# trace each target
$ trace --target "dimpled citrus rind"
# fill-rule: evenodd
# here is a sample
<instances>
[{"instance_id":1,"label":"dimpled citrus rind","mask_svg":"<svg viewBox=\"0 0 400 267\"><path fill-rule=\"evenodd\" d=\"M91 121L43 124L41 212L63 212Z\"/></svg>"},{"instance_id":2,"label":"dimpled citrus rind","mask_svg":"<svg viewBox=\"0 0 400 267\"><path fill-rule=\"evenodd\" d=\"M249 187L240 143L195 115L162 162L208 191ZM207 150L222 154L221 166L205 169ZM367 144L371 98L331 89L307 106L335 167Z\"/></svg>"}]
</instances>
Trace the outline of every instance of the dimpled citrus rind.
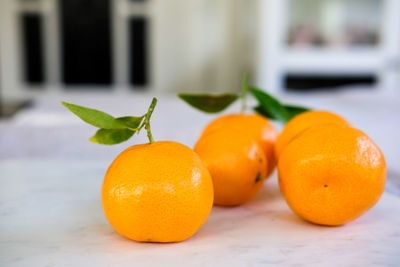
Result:
<instances>
[{"instance_id":1,"label":"dimpled citrus rind","mask_svg":"<svg viewBox=\"0 0 400 267\"><path fill-rule=\"evenodd\" d=\"M263 151L266 157L268 164L267 177L272 173L276 165L276 160L274 151L274 147L277 136L277 132L269 121L265 118L257 114L228 114L217 118L208 124L204 129L201 136L204 136L215 131L230 129L233 130L238 131L244 134L247 134L254 138Z\"/></svg>"},{"instance_id":2,"label":"dimpled citrus rind","mask_svg":"<svg viewBox=\"0 0 400 267\"><path fill-rule=\"evenodd\" d=\"M233 206L242 204L246 202L259 192L265 179L267 172L268 164L262 149L259 146L255 140L248 136L236 131L228 130L220 130L207 134L199 139L194 149L199 155L205 164L209 171L213 180L214 190L214 204L225 206Z\"/></svg>"},{"instance_id":3,"label":"dimpled citrus rind","mask_svg":"<svg viewBox=\"0 0 400 267\"><path fill-rule=\"evenodd\" d=\"M109 222L118 233L132 240L146 242L176 242L184 240L190 237L204 224L210 213L213 202L213 189L211 177L198 156L189 148L179 143L167 141L162 141L151 144L135 145L122 152L113 162L106 173L102 189L102 200L104 212Z\"/></svg>"},{"instance_id":4,"label":"dimpled citrus rind","mask_svg":"<svg viewBox=\"0 0 400 267\"><path fill-rule=\"evenodd\" d=\"M359 130L348 126L335 124L315 126L307 130L287 145L279 160L278 167L279 185L282 193L291 209L302 218L313 223L324 225L342 225L359 217L376 204L383 192L386 179L386 164L383 154L377 146L369 137Z\"/></svg>"},{"instance_id":5,"label":"dimpled citrus rind","mask_svg":"<svg viewBox=\"0 0 400 267\"><path fill-rule=\"evenodd\" d=\"M276 140L274 149L275 151L275 157L279 160L280 155L288 143L293 139L300 134L305 130L312 126L323 124L337 124L350 125L349 122L342 117L332 112L326 111L315 110L302 113L296 116L287 123L279 135Z\"/></svg>"}]
</instances>

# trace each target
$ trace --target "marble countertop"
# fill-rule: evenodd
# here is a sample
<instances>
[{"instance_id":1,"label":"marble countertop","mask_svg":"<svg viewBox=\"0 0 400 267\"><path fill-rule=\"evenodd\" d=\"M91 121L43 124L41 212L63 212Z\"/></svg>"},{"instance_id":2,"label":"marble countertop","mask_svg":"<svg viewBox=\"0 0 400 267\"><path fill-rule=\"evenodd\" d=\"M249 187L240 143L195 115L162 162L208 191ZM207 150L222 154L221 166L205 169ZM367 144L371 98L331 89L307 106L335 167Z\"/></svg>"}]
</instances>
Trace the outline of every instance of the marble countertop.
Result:
<instances>
[{"instance_id":1,"label":"marble countertop","mask_svg":"<svg viewBox=\"0 0 400 267\"><path fill-rule=\"evenodd\" d=\"M398 266L400 262L400 197L386 192L376 206L361 218L344 226L338 227L326 227L310 224L300 219L292 213L279 193L275 175L268 180L258 196L242 207L228 208L214 207L208 221L192 238L180 243L164 244L138 243L122 237L113 230L104 217L101 206L100 195L102 179L109 163L102 161L54 160L2 160L0 164L0 266L223 266L261 266L265 265L328 266L364 266L379 265Z\"/></svg>"},{"instance_id":2,"label":"marble countertop","mask_svg":"<svg viewBox=\"0 0 400 267\"><path fill-rule=\"evenodd\" d=\"M53 97L41 100L30 109L21 112L10 121L0 121L0 266L236 266L292 265L301 266L400 266L400 169L399 160L400 105L399 96L384 96L372 91L356 90L317 94L283 95L287 103L300 103L319 109L328 109L342 114L355 126L366 132L382 148L388 164L388 182L384 194L378 204L361 218L342 227L322 227L305 222L292 213L281 196L276 181L276 174L268 180L260 193L246 205L233 208L214 207L208 220L196 235L182 243L168 244L150 244L133 242L118 235L109 225L103 214L100 198L101 183L106 169L116 155L133 142L106 148L86 141L96 130L75 118L59 104L60 99L103 109L116 116L141 114L146 108L152 96L144 94L114 97L73 95ZM172 96L159 96L159 102L152 119L153 134L157 140L174 140L192 147L201 130L213 117L192 110ZM234 104L227 112L238 111L238 106ZM145 135L135 141L145 142Z\"/></svg>"}]
</instances>

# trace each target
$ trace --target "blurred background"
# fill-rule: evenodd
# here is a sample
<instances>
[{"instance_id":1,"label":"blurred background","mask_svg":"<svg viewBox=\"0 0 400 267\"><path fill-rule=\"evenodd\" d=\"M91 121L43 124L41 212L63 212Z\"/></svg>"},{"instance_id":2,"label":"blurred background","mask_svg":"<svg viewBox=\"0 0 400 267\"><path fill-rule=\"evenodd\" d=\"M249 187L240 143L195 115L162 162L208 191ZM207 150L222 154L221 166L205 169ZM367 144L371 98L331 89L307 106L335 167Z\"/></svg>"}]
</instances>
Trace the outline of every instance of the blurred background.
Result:
<instances>
[{"instance_id":1,"label":"blurred background","mask_svg":"<svg viewBox=\"0 0 400 267\"><path fill-rule=\"evenodd\" d=\"M177 92L239 92L242 73L249 72L252 83L291 103L308 105L314 108L329 109L344 115L356 126L364 130L374 138L393 162L400 153L391 148L397 143L400 122L397 116L400 104L400 1L396 0L121 0L0 0L0 158L37 157L76 157L79 148L79 157L90 157L109 154L110 149L86 142L93 130L79 121L60 106L59 101L64 100L105 110L115 115L143 113L154 94L163 98L158 109L159 120L156 125L162 139L173 139L192 145L204 124L212 118L192 110L173 96ZM237 106L227 112L238 111ZM121 151L121 146L110 151Z\"/></svg>"},{"instance_id":2,"label":"blurred background","mask_svg":"<svg viewBox=\"0 0 400 267\"><path fill-rule=\"evenodd\" d=\"M2 103L31 98L57 92L100 91L120 92L143 91L169 92L186 91L210 92L237 91L243 71L251 73L255 84L274 92L287 89L302 90L336 87L341 85L360 84L398 91L396 87L400 80L400 5L397 0L220 0L54 0L1 0L1 85Z\"/></svg>"}]
</instances>

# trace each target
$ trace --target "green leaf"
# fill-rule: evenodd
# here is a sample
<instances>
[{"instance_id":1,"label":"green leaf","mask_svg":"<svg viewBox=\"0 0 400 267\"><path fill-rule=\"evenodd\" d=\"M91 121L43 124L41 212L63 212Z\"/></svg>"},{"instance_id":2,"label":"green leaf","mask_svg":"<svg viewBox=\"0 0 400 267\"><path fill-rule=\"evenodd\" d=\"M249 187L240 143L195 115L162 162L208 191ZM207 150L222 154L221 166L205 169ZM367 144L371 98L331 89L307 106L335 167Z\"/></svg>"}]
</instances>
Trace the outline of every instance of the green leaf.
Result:
<instances>
[{"instance_id":1,"label":"green leaf","mask_svg":"<svg viewBox=\"0 0 400 267\"><path fill-rule=\"evenodd\" d=\"M277 120L277 118L267 110L265 109L261 106L257 106L252 109L261 115L265 117L273 120Z\"/></svg>"},{"instance_id":2,"label":"green leaf","mask_svg":"<svg viewBox=\"0 0 400 267\"><path fill-rule=\"evenodd\" d=\"M134 130L138 129L140 125L143 120L144 116L139 117L129 116L126 116L122 117L116 118L116 121L119 123L123 124L129 128L129 129Z\"/></svg>"},{"instance_id":3,"label":"green leaf","mask_svg":"<svg viewBox=\"0 0 400 267\"><path fill-rule=\"evenodd\" d=\"M249 87L250 91L252 95L256 98L259 104L259 105L255 110L261 114L284 123L286 123L291 117L290 113L287 110L276 98L269 94L259 89L254 87Z\"/></svg>"},{"instance_id":4,"label":"green leaf","mask_svg":"<svg viewBox=\"0 0 400 267\"><path fill-rule=\"evenodd\" d=\"M135 132L135 131L127 129L99 129L94 136L90 138L90 141L101 144L108 145L112 145L121 143L129 139Z\"/></svg>"},{"instance_id":5,"label":"green leaf","mask_svg":"<svg viewBox=\"0 0 400 267\"><path fill-rule=\"evenodd\" d=\"M209 95L207 94L189 94L179 93L178 96L180 98L193 107L207 113L217 113L227 108L231 104L238 99L238 95L234 94Z\"/></svg>"},{"instance_id":6,"label":"green leaf","mask_svg":"<svg viewBox=\"0 0 400 267\"><path fill-rule=\"evenodd\" d=\"M297 106L291 105L285 105L286 110L287 110L290 115L290 119L291 119L296 116L304 112L312 110L306 107Z\"/></svg>"},{"instance_id":7,"label":"green leaf","mask_svg":"<svg viewBox=\"0 0 400 267\"><path fill-rule=\"evenodd\" d=\"M64 102L62 102L63 105L80 118L84 121L90 124L99 128L108 129L122 129L127 128L124 124L118 121L112 116L108 114L98 110L88 108L81 106L68 103Z\"/></svg>"},{"instance_id":8,"label":"green leaf","mask_svg":"<svg viewBox=\"0 0 400 267\"><path fill-rule=\"evenodd\" d=\"M298 116L297 115L310 110L309 108L298 106L288 105L284 105L285 109L286 109L288 114L289 114L289 120L296 116ZM261 106L257 106L253 108L256 112L265 117L275 120L277 120L277 119L269 110L265 109Z\"/></svg>"},{"instance_id":9,"label":"green leaf","mask_svg":"<svg viewBox=\"0 0 400 267\"><path fill-rule=\"evenodd\" d=\"M96 127L100 128L90 140L90 141L101 144L109 145L118 144L127 140L132 137L135 133L139 133L142 128L145 127L151 144L154 140L151 133L149 121L157 102L157 98L153 98L146 114L139 117L131 116L127 116L115 118L108 114L101 111L80 106L64 102L60 102L72 112L84 121Z\"/></svg>"}]
</instances>

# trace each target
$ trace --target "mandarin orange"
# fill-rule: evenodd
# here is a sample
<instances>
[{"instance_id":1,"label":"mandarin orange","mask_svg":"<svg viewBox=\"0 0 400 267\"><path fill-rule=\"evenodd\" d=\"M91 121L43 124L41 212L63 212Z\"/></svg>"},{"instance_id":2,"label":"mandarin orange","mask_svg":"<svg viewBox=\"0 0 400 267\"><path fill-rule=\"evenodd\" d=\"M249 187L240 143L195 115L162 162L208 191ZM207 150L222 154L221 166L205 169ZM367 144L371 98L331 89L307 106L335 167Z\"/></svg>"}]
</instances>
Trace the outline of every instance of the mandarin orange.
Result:
<instances>
[{"instance_id":1,"label":"mandarin orange","mask_svg":"<svg viewBox=\"0 0 400 267\"><path fill-rule=\"evenodd\" d=\"M196 153L189 148L179 143L168 141L163 141L150 144L135 145L122 152L113 162L106 173L102 189L102 199L103 207L106 217L115 230L120 234L126 237L137 241L154 242L176 242L184 240L190 237L204 224L210 213L213 202L213 188L210 174Z\"/></svg>"},{"instance_id":2,"label":"mandarin orange","mask_svg":"<svg viewBox=\"0 0 400 267\"><path fill-rule=\"evenodd\" d=\"M210 173L213 181L214 189L214 204L225 206L233 206L243 204L256 194L261 188L267 173L268 164L263 151L256 141L248 135L229 129L222 130L222 129L202 136L195 146L194 150L204 162Z\"/></svg>"},{"instance_id":3,"label":"mandarin orange","mask_svg":"<svg viewBox=\"0 0 400 267\"><path fill-rule=\"evenodd\" d=\"M339 225L344 224L359 217L374 205L379 199L384 189L386 178L386 164L383 154L374 142L360 130L344 125L334 124L311 127L293 140L286 147L279 158L278 167L279 184L282 193L291 209L302 218L313 223L325 225Z\"/></svg>"},{"instance_id":4,"label":"mandarin orange","mask_svg":"<svg viewBox=\"0 0 400 267\"><path fill-rule=\"evenodd\" d=\"M277 132L271 124L267 119L257 114L230 114L219 117L208 124L204 129L201 136L204 136L215 131L221 130L228 129L234 130L250 136L255 140L264 152L265 155L268 162L267 176L269 176L275 168L276 162L274 151L274 146L277 136Z\"/></svg>"}]
</instances>

